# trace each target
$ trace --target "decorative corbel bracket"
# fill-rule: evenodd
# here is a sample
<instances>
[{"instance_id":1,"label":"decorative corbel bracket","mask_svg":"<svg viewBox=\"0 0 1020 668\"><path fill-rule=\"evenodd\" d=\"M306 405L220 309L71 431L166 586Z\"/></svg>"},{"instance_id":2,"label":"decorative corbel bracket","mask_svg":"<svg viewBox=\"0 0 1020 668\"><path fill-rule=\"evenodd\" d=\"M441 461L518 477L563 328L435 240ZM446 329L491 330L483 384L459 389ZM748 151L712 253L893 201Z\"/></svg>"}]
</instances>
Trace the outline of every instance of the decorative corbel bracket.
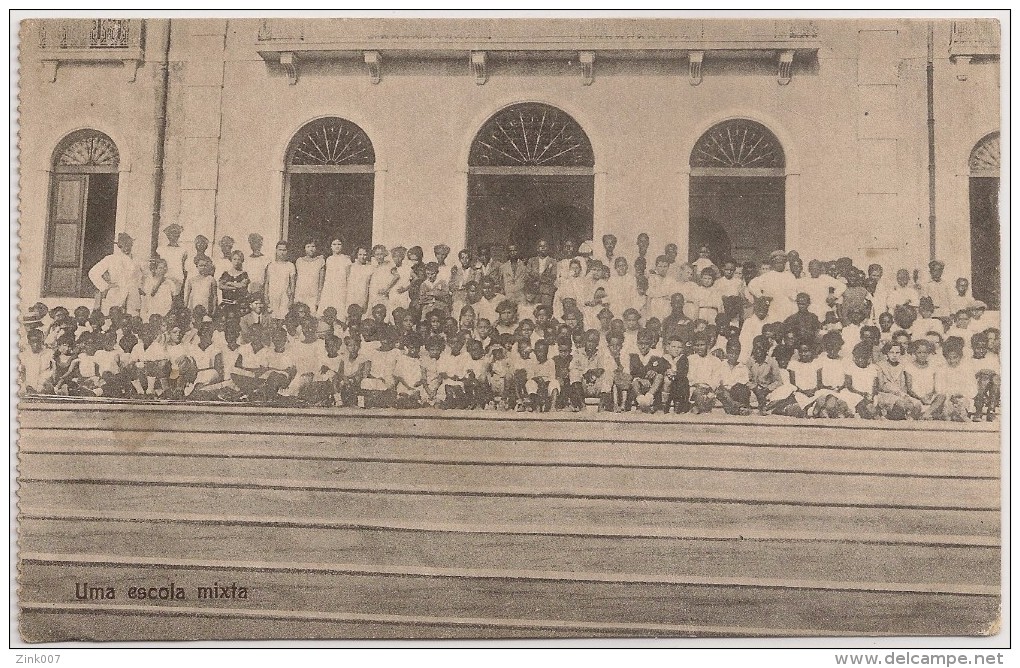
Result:
<instances>
[{"instance_id":1,"label":"decorative corbel bracket","mask_svg":"<svg viewBox=\"0 0 1020 668\"><path fill-rule=\"evenodd\" d=\"M692 51L688 53L689 65L689 81L690 85L695 86L699 85L702 81L702 65L704 57L704 51Z\"/></svg>"},{"instance_id":2,"label":"decorative corbel bracket","mask_svg":"<svg viewBox=\"0 0 1020 668\"><path fill-rule=\"evenodd\" d=\"M778 81L779 85L787 85L792 80L792 67L794 56L794 50L782 50L779 54Z\"/></svg>"},{"instance_id":3,"label":"decorative corbel bracket","mask_svg":"<svg viewBox=\"0 0 1020 668\"><path fill-rule=\"evenodd\" d=\"M372 84L378 84L381 80L381 57L379 51L364 51L364 61L368 69L370 79Z\"/></svg>"},{"instance_id":4,"label":"decorative corbel bracket","mask_svg":"<svg viewBox=\"0 0 1020 668\"><path fill-rule=\"evenodd\" d=\"M967 81L969 74L969 67L972 61L972 56L953 56L952 60L957 69L956 78L960 81Z\"/></svg>"},{"instance_id":5,"label":"decorative corbel bracket","mask_svg":"<svg viewBox=\"0 0 1020 668\"><path fill-rule=\"evenodd\" d=\"M487 80L486 55L485 51L473 51L470 55L470 66L477 85L481 85L485 84Z\"/></svg>"},{"instance_id":6,"label":"decorative corbel bracket","mask_svg":"<svg viewBox=\"0 0 1020 668\"><path fill-rule=\"evenodd\" d=\"M286 72L288 77L289 84L294 85L297 83L299 76L298 56L293 52L281 52L279 56L279 62Z\"/></svg>"},{"instance_id":7,"label":"decorative corbel bracket","mask_svg":"<svg viewBox=\"0 0 1020 668\"><path fill-rule=\"evenodd\" d=\"M43 73L46 81L55 83L59 62L58 60L43 60L42 65Z\"/></svg>"},{"instance_id":8,"label":"decorative corbel bracket","mask_svg":"<svg viewBox=\"0 0 1020 668\"><path fill-rule=\"evenodd\" d=\"M582 84L585 86L589 86L593 83L594 77L594 71L595 53L592 51L581 51L579 54L579 59L582 69Z\"/></svg>"}]
</instances>

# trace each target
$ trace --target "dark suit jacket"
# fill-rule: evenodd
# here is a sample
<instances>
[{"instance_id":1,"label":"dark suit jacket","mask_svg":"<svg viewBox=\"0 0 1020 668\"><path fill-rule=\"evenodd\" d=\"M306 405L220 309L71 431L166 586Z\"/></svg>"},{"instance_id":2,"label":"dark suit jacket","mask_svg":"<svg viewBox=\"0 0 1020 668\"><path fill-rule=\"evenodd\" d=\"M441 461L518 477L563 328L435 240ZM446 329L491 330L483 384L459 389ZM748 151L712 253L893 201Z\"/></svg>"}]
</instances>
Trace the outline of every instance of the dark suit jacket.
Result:
<instances>
[{"instance_id":1,"label":"dark suit jacket","mask_svg":"<svg viewBox=\"0 0 1020 668\"><path fill-rule=\"evenodd\" d=\"M558 273L557 262L554 258L550 257L546 258L547 265L544 271L539 270L541 259L536 256L529 259L527 263L529 271L537 277L537 285L538 293L544 295L554 295L556 291L556 282Z\"/></svg>"}]
</instances>

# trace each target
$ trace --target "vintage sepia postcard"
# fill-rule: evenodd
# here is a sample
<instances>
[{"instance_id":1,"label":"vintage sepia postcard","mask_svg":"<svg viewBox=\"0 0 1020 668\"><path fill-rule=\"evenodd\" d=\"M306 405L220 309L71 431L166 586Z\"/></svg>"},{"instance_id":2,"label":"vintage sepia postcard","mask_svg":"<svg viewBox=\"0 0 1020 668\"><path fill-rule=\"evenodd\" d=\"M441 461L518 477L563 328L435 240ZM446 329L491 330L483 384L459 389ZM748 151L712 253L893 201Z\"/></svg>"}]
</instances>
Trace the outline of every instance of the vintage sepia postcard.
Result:
<instances>
[{"instance_id":1,"label":"vintage sepia postcard","mask_svg":"<svg viewBox=\"0 0 1020 668\"><path fill-rule=\"evenodd\" d=\"M749 18L730 11L728 17L220 18L34 18L20 22L18 73L19 376L17 465L18 631L23 642L197 640L985 636L1000 633L1001 563L1000 21L993 18Z\"/></svg>"}]
</instances>

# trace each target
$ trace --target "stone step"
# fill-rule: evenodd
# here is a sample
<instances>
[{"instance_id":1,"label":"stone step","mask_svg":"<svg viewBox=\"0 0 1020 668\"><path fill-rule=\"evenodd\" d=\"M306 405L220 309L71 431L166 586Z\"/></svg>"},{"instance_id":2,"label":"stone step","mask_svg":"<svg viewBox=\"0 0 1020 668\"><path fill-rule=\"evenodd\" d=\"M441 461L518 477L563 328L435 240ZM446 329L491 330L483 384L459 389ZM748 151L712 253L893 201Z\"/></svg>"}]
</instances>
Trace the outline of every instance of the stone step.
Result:
<instances>
[{"instance_id":1,"label":"stone step","mask_svg":"<svg viewBox=\"0 0 1020 668\"><path fill-rule=\"evenodd\" d=\"M21 589L23 605L83 603L74 599L74 584L87 571L89 586L114 586L118 597L112 601L87 601L92 610L108 605L130 606L138 602L127 599L128 587L181 586L187 598L182 601L143 601L168 611L178 606L212 608L448 618L480 618L630 625L762 627L762 623L779 633L814 629L818 634L835 630L860 634L937 635L986 633L998 617L997 588L931 583L923 591L896 583L872 583L861 589L826 582L788 580L764 582L750 578L703 582L668 575L624 577L616 574L440 568L420 569L263 562L191 562L180 559L132 559L103 555L43 555L27 553L22 557L31 568L22 573ZM249 598L197 599L198 587L211 587L216 583L245 585Z\"/></svg>"},{"instance_id":2,"label":"stone step","mask_svg":"<svg viewBox=\"0 0 1020 668\"><path fill-rule=\"evenodd\" d=\"M19 474L24 481L101 481L107 484L170 486L239 487L439 494L647 499L652 500L704 500L826 505L993 510L999 507L999 480L780 472L509 465L489 466L419 463L345 462L299 459L202 458L119 455L88 457L45 454L24 454L19 461Z\"/></svg>"},{"instance_id":3,"label":"stone step","mask_svg":"<svg viewBox=\"0 0 1020 668\"><path fill-rule=\"evenodd\" d=\"M806 533L852 540L885 540L888 535L937 536L975 536L997 539L1000 525L999 512L951 509L931 510L895 507L803 505L774 503L695 500L487 495L446 493L319 490L287 488L224 487L215 485L108 484L36 481L23 484L18 492L20 512L30 515L54 510L88 512L138 512L159 515L185 514L266 517L330 521L389 523L403 528L423 524L494 525L515 527L525 532L556 526L562 532L627 533L680 532L708 536L714 532L761 537Z\"/></svg>"},{"instance_id":4,"label":"stone step","mask_svg":"<svg viewBox=\"0 0 1020 668\"><path fill-rule=\"evenodd\" d=\"M996 586L999 582L999 551L997 545L945 545L800 539L794 537L749 539L739 537L618 536L512 533L513 528L466 525L462 531L448 531L427 526L412 531L376 526L275 525L273 519L237 518L230 523L211 516L182 516L158 517L127 513L105 518L68 513L59 518L55 512L49 519L26 518L21 521L20 549L26 553L87 554L115 554L122 557L153 558L169 555L186 560L242 561L372 564L397 568L451 568L525 571L590 572L718 578L747 578L836 581L861 584L875 581L919 584L934 582Z\"/></svg>"},{"instance_id":5,"label":"stone step","mask_svg":"<svg viewBox=\"0 0 1020 668\"><path fill-rule=\"evenodd\" d=\"M22 453L60 453L85 457L110 454L159 455L184 455L192 457L233 457L267 459L287 457L343 461L361 461L541 466L554 464L569 466L743 470L833 473L872 473L942 477L999 478L1001 460L998 450L983 452L918 451L906 449L837 448L827 444L774 446L755 444L651 443L632 440L611 443L583 441L532 441L425 438L415 435L385 437L321 435L288 435L283 449L279 435L248 434L238 437L221 434L138 431L90 431L88 439L82 439L80 430L70 429L22 430L19 446Z\"/></svg>"}]
</instances>

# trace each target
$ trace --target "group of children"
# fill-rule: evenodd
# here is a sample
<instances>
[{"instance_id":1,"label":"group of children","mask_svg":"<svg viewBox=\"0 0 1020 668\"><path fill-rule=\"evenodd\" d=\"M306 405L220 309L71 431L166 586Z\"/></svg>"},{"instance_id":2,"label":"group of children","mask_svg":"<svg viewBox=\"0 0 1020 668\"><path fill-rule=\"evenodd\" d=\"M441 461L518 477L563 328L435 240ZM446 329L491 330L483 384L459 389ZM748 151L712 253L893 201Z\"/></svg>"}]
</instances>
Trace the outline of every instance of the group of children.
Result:
<instances>
[{"instance_id":1,"label":"group of children","mask_svg":"<svg viewBox=\"0 0 1020 668\"><path fill-rule=\"evenodd\" d=\"M427 407L528 411L580 411L590 406L617 412L772 414L802 417L975 420L994 419L999 404L999 330L986 320L984 305L970 297L965 278L948 288L941 263L933 262L923 283L916 271L898 270L895 285L883 283L880 265L861 271L847 259L809 262L806 275L798 255L776 251L762 264L714 263L704 248L692 263L678 263L674 244L649 263L647 235L639 235L634 261L616 253L616 240L607 234L604 256L595 257L590 244L565 243L561 259L552 258L548 244L540 241L535 255L525 260L511 243L503 262L495 262L489 249L459 252L456 265L446 266L447 246L435 247L436 260L425 263L421 247L357 249L351 260L338 239L325 259L310 241L302 257L291 263L285 241L252 273L230 238L220 243L220 268L199 243L195 255L161 248L139 290L140 300L73 310L34 304L24 321L23 388L34 394L376 407ZM178 248L179 230L171 227L167 246ZM260 258L261 239L252 234L253 256Z\"/></svg>"}]
</instances>

